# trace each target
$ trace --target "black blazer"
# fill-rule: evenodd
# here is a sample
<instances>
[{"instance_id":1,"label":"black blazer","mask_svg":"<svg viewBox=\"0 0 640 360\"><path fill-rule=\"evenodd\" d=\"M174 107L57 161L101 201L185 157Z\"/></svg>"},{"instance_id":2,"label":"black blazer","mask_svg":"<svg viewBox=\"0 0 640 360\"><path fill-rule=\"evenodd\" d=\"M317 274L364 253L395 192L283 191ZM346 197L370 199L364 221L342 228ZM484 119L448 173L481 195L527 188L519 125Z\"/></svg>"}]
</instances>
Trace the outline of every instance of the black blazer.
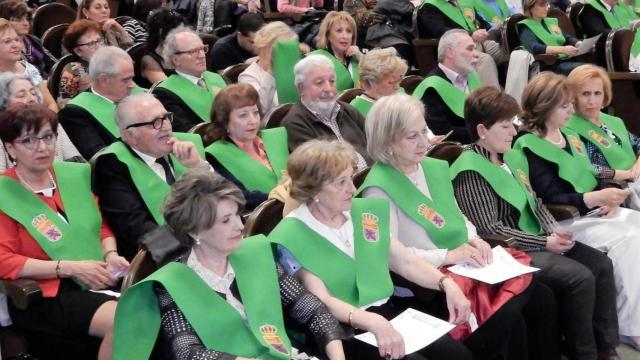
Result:
<instances>
[{"instance_id":1,"label":"black blazer","mask_svg":"<svg viewBox=\"0 0 640 360\"><path fill-rule=\"evenodd\" d=\"M453 129L453 133L449 136L448 140L457 141L463 144L467 144L471 142L464 118L458 117L447 105L445 101L432 87L425 91L421 101L425 104L426 110L426 122L431 131L437 135L444 135ZM440 76L450 83L450 81L438 65L426 76Z\"/></svg>"},{"instance_id":2,"label":"black blazer","mask_svg":"<svg viewBox=\"0 0 640 360\"><path fill-rule=\"evenodd\" d=\"M603 15L590 4L586 3L583 7L581 11L578 16L578 20L581 27L583 31L587 37L591 37L595 36L599 34L603 34L600 40L602 40L602 38L606 38L606 34L611 31L611 29Z\"/></svg>"},{"instance_id":3,"label":"black blazer","mask_svg":"<svg viewBox=\"0 0 640 360\"><path fill-rule=\"evenodd\" d=\"M85 159L90 160L98 151L116 141L116 138L105 128L85 109L76 105L68 104L58 112L59 122L67 133L69 137L80 153Z\"/></svg>"},{"instance_id":4,"label":"black blazer","mask_svg":"<svg viewBox=\"0 0 640 360\"><path fill-rule=\"evenodd\" d=\"M196 125L203 122L201 118L175 94L169 90L164 88L156 87L153 91L153 95L161 102L167 111L174 113L174 121L172 125L173 132L186 132Z\"/></svg>"},{"instance_id":5,"label":"black blazer","mask_svg":"<svg viewBox=\"0 0 640 360\"><path fill-rule=\"evenodd\" d=\"M430 4L424 4L422 9L420 11L417 19L419 27L419 38L426 38L428 39L435 38L439 39L446 31L453 29L458 29L462 27L448 17L437 8ZM490 28L489 24L480 17L476 17L476 23L478 23L480 28Z\"/></svg>"}]
</instances>

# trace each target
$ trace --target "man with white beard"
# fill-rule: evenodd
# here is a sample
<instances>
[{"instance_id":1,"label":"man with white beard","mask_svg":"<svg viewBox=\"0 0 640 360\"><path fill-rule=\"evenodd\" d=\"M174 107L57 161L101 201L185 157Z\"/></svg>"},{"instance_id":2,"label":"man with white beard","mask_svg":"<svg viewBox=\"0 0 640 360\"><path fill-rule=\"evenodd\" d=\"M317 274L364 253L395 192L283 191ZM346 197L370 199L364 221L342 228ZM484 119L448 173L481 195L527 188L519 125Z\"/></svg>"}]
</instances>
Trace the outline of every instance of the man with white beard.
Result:
<instances>
[{"instance_id":1,"label":"man with white beard","mask_svg":"<svg viewBox=\"0 0 640 360\"><path fill-rule=\"evenodd\" d=\"M366 150L366 139L364 129L364 117L353 107L346 103L336 100L335 72L333 63L323 55L311 55L299 61L294 68L295 83L301 99L294 105L282 121L282 125L287 129L289 147L291 151L301 144L309 140L321 138L328 139L335 139L348 142L354 147L358 154L357 165L359 169L365 168L371 161Z\"/></svg>"}]
</instances>

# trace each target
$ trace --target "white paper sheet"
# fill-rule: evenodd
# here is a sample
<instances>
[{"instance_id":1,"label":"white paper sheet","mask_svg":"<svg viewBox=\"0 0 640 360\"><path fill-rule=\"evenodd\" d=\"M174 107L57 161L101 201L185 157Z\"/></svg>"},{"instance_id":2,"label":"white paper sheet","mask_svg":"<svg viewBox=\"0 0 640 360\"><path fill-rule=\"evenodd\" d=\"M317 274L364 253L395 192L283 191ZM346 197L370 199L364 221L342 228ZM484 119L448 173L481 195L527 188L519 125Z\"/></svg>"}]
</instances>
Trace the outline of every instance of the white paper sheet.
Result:
<instances>
[{"instance_id":1,"label":"white paper sheet","mask_svg":"<svg viewBox=\"0 0 640 360\"><path fill-rule=\"evenodd\" d=\"M520 275L540 270L537 268L523 265L512 257L502 246L497 246L492 249L493 257L492 263L482 268L478 268L471 265L465 264L456 265L449 268L450 271L456 274L484 282L490 284L494 284L499 283Z\"/></svg>"},{"instance_id":2,"label":"white paper sheet","mask_svg":"<svg viewBox=\"0 0 640 360\"><path fill-rule=\"evenodd\" d=\"M453 329L454 325L434 317L411 308L409 308L390 321L394 329L400 333L404 341L405 349L405 354L410 354L419 350L427 346L439 338ZM355 338L377 347L375 336L369 332L354 336Z\"/></svg>"},{"instance_id":3,"label":"white paper sheet","mask_svg":"<svg viewBox=\"0 0 640 360\"><path fill-rule=\"evenodd\" d=\"M596 43L601 36L601 34L598 35L590 38L589 38L582 40L576 54L569 56L569 58L579 56L585 54L591 50L596 44Z\"/></svg>"}]
</instances>

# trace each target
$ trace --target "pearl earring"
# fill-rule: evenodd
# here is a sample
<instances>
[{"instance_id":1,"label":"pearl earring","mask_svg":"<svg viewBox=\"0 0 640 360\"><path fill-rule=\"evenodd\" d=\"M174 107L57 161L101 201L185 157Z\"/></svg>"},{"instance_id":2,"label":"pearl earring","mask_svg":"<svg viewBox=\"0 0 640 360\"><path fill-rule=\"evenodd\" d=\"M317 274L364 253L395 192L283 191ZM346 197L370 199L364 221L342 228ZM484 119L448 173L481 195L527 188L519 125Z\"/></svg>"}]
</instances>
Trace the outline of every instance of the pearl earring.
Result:
<instances>
[{"instance_id":1,"label":"pearl earring","mask_svg":"<svg viewBox=\"0 0 640 360\"><path fill-rule=\"evenodd\" d=\"M486 137L484 136L480 136L480 139L484 140Z\"/></svg>"},{"instance_id":2,"label":"pearl earring","mask_svg":"<svg viewBox=\"0 0 640 360\"><path fill-rule=\"evenodd\" d=\"M193 234L188 234L193 238L195 245L195 246L199 246L201 245L201 241L198 237Z\"/></svg>"},{"instance_id":3,"label":"pearl earring","mask_svg":"<svg viewBox=\"0 0 640 360\"><path fill-rule=\"evenodd\" d=\"M320 198L316 197L312 200L314 200L314 202L319 203L319 199Z\"/></svg>"}]
</instances>

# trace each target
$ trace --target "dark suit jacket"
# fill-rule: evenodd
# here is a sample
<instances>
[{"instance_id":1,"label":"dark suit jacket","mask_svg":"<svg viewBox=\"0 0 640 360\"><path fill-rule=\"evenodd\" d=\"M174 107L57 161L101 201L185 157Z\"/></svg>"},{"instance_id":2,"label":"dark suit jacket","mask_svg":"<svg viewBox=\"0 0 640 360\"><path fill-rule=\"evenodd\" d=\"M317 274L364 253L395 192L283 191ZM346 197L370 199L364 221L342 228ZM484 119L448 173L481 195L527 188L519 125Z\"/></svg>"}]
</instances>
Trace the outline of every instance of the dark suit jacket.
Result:
<instances>
[{"instance_id":1,"label":"dark suit jacket","mask_svg":"<svg viewBox=\"0 0 640 360\"><path fill-rule=\"evenodd\" d=\"M172 125L173 132L186 132L194 126L203 122L201 118L174 93L169 90L164 88L156 87L153 91L153 95L161 102L167 111L174 113L174 121Z\"/></svg>"},{"instance_id":2,"label":"dark suit jacket","mask_svg":"<svg viewBox=\"0 0 640 360\"><path fill-rule=\"evenodd\" d=\"M585 4L578 16L578 20L583 31L587 37L591 37L595 36L599 34L603 34L600 40L602 40L602 38L606 38L606 34L612 30L601 13L592 6L588 4Z\"/></svg>"},{"instance_id":3,"label":"dark suit jacket","mask_svg":"<svg viewBox=\"0 0 640 360\"><path fill-rule=\"evenodd\" d=\"M337 139L331 128L318 120L301 102L298 102L291 107L288 113L283 119L281 125L287 129L289 149L292 151L301 144L309 140L323 138L332 140ZM341 107L336 120L342 136L345 140L351 144L355 149L366 161L371 166L371 160L366 149L366 138L364 130L364 126L365 118L352 106L346 103L338 101Z\"/></svg>"},{"instance_id":4,"label":"dark suit jacket","mask_svg":"<svg viewBox=\"0 0 640 360\"><path fill-rule=\"evenodd\" d=\"M113 154L106 154L97 158L94 170L93 184L95 193L98 197L100 209L104 217L116 236L119 253L130 262L137 252L142 236L158 226L137 189L130 174L128 167ZM132 151L133 156L139 157L136 153Z\"/></svg>"},{"instance_id":5,"label":"dark suit jacket","mask_svg":"<svg viewBox=\"0 0 640 360\"><path fill-rule=\"evenodd\" d=\"M460 142L464 144L470 143L470 135L467 129L464 118L458 117L447 105L445 101L432 87L425 91L421 101L425 104L426 110L426 122L431 131L437 135L444 135L453 129L453 133L449 136L448 140ZM450 81L438 65L427 76L439 76L449 82Z\"/></svg>"},{"instance_id":6,"label":"dark suit jacket","mask_svg":"<svg viewBox=\"0 0 640 360\"><path fill-rule=\"evenodd\" d=\"M461 29L460 25L453 21L432 4L425 4L419 13L418 20L419 37L428 39L437 38L439 39L446 31L453 29ZM476 22L480 24L479 28L490 28L489 24L479 17L476 17Z\"/></svg>"},{"instance_id":7,"label":"dark suit jacket","mask_svg":"<svg viewBox=\"0 0 640 360\"><path fill-rule=\"evenodd\" d=\"M93 117L90 113L80 106L68 104L58 112L58 118L60 123L77 149L85 159L90 160L98 151L116 141L116 138Z\"/></svg>"}]
</instances>

